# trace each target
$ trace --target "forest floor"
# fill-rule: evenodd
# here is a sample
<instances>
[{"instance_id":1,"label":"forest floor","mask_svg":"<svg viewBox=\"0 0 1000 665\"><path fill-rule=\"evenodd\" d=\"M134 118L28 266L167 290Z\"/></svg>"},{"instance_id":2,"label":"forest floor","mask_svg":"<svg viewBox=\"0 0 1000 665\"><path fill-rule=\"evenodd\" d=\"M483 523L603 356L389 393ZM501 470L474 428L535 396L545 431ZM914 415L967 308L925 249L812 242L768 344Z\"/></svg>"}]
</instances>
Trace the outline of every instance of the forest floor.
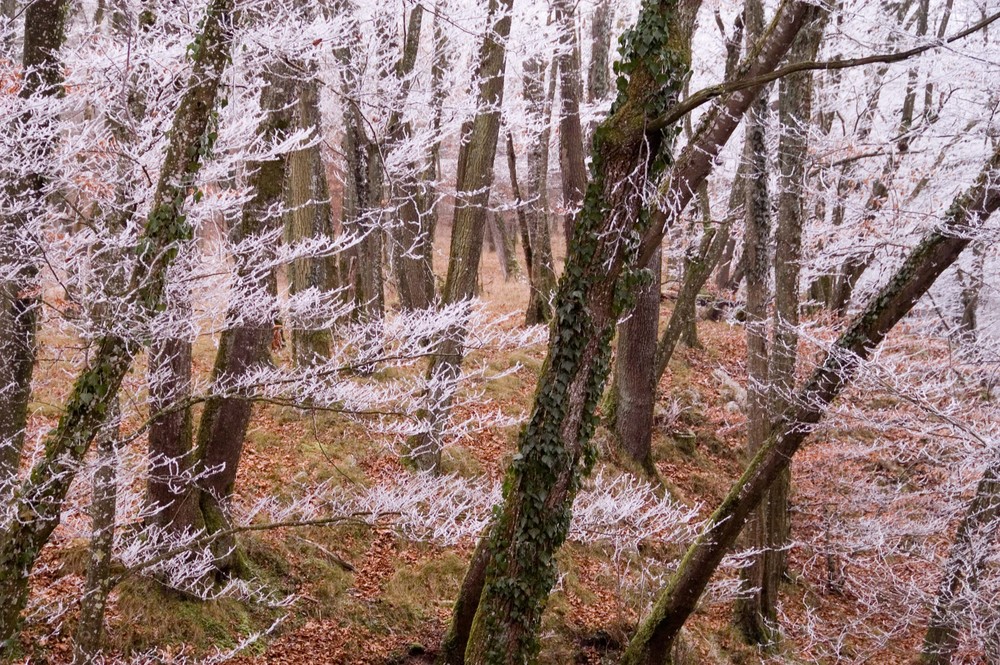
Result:
<instances>
[{"instance_id":1,"label":"forest floor","mask_svg":"<svg viewBox=\"0 0 1000 665\"><path fill-rule=\"evenodd\" d=\"M243 537L242 544L259 577L280 595L295 594L295 602L286 609L267 608L231 599L200 603L171 594L149 579L131 578L114 591L107 616L107 645L111 655L137 654L158 648L154 663L194 656L237 645L241 639L284 618L271 633L251 645L232 661L241 665L327 663L390 664L433 662L474 544L471 539L451 547L410 541L390 527L353 525L286 529ZM745 418L715 370L721 370L745 386L745 345L741 326L725 322L699 322L700 348L680 347L660 385L660 411L653 443L657 468L672 496L707 517L742 469ZM873 644L849 635L838 643L839 656L831 656L833 638L820 640L806 628L816 624L845 625L861 615L871 626L895 621L890 614L872 615L864 597L838 579L846 565L821 552L830 527L824 507L838 499L828 478L865 470L847 466L838 451L840 433L834 426L804 451L794 464L793 545L782 605L785 640L775 655L786 662L836 662L905 663L915 650L920 636L919 625L891 632L891 643ZM391 447L374 441L363 427L335 415L310 414L285 407L257 406L237 483L240 500L285 492L290 484L342 478L343 482L366 485L401 482L410 474ZM562 577L547 606L542 633L541 663L614 663L651 598L653 589L624 584L606 549L568 543L559 558ZM22 641L28 663L68 663L74 599L81 589L85 544L65 525L45 552L33 584L51 602L30 619ZM770 657L741 644L730 626L730 603L705 602L686 629L690 663L757 663ZM499 481L516 444L516 427L488 431L450 445L445 454L445 472ZM499 366L521 364L516 373L485 387L488 398L511 414L528 411L545 348L541 344L494 360ZM485 251L481 297L498 312L520 311L528 297L524 280L503 282L494 255ZM58 411L39 402L31 425L36 432L51 426ZM196 372L208 373L214 347L208 339L197 347ZM68 618L62 631L52 636L48 623L62 611ZM642 544L655 559L676 557L677 551L663 552L652 542ZM597 472L620 473L611 463L601 460ZM43 371L57 372L58 362L43 363ZM663 321L673 303L664 297ZM863 557L850 565L864 567ZM141 437L129 445L142 447Z\"/></svg>"}]
</instances>

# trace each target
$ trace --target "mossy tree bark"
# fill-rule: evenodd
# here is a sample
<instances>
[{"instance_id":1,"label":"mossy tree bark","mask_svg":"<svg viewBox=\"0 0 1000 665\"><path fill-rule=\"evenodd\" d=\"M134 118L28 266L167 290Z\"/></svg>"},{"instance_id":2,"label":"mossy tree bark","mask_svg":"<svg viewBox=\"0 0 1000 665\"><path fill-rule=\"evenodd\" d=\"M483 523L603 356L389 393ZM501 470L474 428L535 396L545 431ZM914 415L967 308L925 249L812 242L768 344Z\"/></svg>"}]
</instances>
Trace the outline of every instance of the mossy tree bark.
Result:
<instances>
[{"instance_id":1,"label":"mossy tree bark","mask_svg":"<svg viewBox=\"0 0 1000 665\"><path fill-rule=\"evenodd\" d=\"M499 134L506 62L506 43L510 32L512 0L490 0L487 20L488 30L480 46L474 79L479 81L476 116L464 123L461 134L456 181L456 197L447 276L442 297L443 303L448 305L470 300L475 294L490 194L494 178L494 164ZM419 469L436 469L441 461L441 435L451 402L451 396L460 374L464 350L464 325L459 323L442 338L428 369L429 384L421 416L425 423L425 430L409 440L410 458Z\"/></svg>"},{"instance_id":2,"label":"mossy tree bark","mask_svg":"<svg viewBox=\"0 0 1000 665\"><path fill-rule=\"evenodd\" d=\"M613 13L610 0L599 0L595 7L591 23L591 53L588 71L588 79L587 94L588 102L592 103L607 98L611 91L610 50L612 35L612 23Z\"/></svg>"},{"instance_id":3,"label":"mossy tree bark","mask_svg":"<svg viewBox=\"0 0 1000 665\"><path fill-rule=\"evenodd\" d=\"M0 534L0 616L0 661L10 655L20 623L20 614L28 599L28 578L40 551L61 519L62 504L79 465L96 433L105 424L110 407L140 347L138 341L110 335L100 338L94 355L77 377L56 427L46 436L43 455L14 496L14 511L23 518L6 526ZM229 61L230 32L232 24L232 0L213 0L208 6L196 43L188 86L174 120L160 178L155 191L149 216L136 251L139 268L132 275L129 292L135 293L135 304L147 317L161 304L166 282L166 273L176 254L178 243L190 237L191 229L181 212L189 189L200 167L202 142L215 104L222 76Z\"/></svg>"},{"instance_id":4,"label":"mossy tree bark","mask_svg":"<svg viewBox=\"0 0 1000 665\"><path fill-rule=\"evenodd\" d=\"M646 219L641 213L645 188L667 166L672 130L647 131L647 121L675 101L687 74L685 51L676 34L677 0L644 3L636 27L628 33L619 97L609 118L595 131L593 170L555 300L555 315L547 359L541 374L529 422L520 433L519 450L506 476L503 508L479 547L488 561L471 569L466 582L482 571L482 585L466 584L456 609L478 607L467 637L453 624L451 653L464 653L464 663L520 663L530 660L537 651L537 627L555 576L555 554L566 537L572 501L595 454L590 442L595 424L594 413L607 376L611 337L617 320L638 280L633 240Z\"/></svg>"},{"instance_id":5,"label":"mossy tree bark","mask_svg":"<svg viewBox=\"0 0 1000 665\"><path fill-rule=\"evenodd\" d=\"M30 238L26 236L30 212L3 215L0 219L0 266L8 277L0 282L0 385L4 385L3 398L0 402L0 489L15 481L21 459L35 357L37 316L40 303L36 264L37 256ZM58 54L65 40L65 25L70 5L69 0L40 0L26 4L24 11L24 36L22 64L25 73L19 96L24 99L61 95L62 72ZM43 172L28 172L5 184L4 196L11 200L44 202L44 187L48 176ZM50 152L53 138L47 130L24 140L39 143L38 154L43 160Z\"/></svg>"},{"instance_id":6,"label":"mossy tree bark","mask_svg":"<svg viewBox=\"0 0 1000 665\"><path fill-rule=\"evenodd\" d=\"M768 438L712 516L702 533L688 549L679 567L657 599L649 616L643 622L627 648L623 661L626 665L668 663L679 631L696 606L714 571L735 542L751 512L756 508L775 481L788 467L793 457L811 430L821 419L830 403L838 397L857 369L946 269L951 266L971 240L970 236L1000 205L1000 190L995 176L1000 166L1000 150L992 156L973 186L956 198L946 213L944 222L917 245L889 281L849 325L774 425Z\"/></svg>"}]
</instances>

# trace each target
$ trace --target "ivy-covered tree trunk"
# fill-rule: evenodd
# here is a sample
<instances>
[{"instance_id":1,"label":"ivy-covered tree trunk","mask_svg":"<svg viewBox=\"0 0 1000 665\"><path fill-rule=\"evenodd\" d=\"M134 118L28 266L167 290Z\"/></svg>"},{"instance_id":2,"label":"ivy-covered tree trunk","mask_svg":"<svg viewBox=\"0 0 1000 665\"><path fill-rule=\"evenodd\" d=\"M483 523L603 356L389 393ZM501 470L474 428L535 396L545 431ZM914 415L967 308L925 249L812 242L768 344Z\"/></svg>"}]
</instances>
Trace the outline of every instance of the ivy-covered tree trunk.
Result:
<instances>
[{"instance_id":1,"label":"ivy-covered tree trunk","mask_svg":"<svg viewBox=\"0 0 1000 665\"><path fill-rule=\"evenodd\" d=\"M557 21L560 25L560 49L557 59L559 74L560 109L559 132L559 152L563 199L563 205L566 211L564 218L564 233L567 250L570 246L578 209L582 202L587 182L582 126L580 116L580 106L582 99L582 89L580 51L574 18L575 4L569 0L556 0L553 4Z\"/></svg>"},{"instance_id":2,"label":"ivy-covered tree trunk","mask_svg":"<svg viewBox=\"0 0 1000 665\"><path fill-rule=\"evenodd\" d=\"M529 272L530 295L526 316L526 325L546 323L551 319L551 299L556 283L550 233L548 198L548 171L552 108L556 85L556 65L554 60L551 67L548 93L545 87L545 73L547 66L545 59L537 55L528 59L523 66L522 88L532 126L541 126L539 133L529 139L527 153L527 195L531 202L526 215L527 227L531 253Z\"/></svg>"},{"instance_id":3,"label":"ivy-covered tree trunk","mask_svg":"<svg viewBox=\"0 0 1000 665\"><path fill-rule=\"evenodd\" d=\"M645 123L675 101L687 72L686 54L676 35L681 6L697 6L698 2L644 2L636 27L628 33L621 68L623 79L611 116L595 131L592 174L555 301L555 320L530 417L519 438L519 451L507 473L502 511L484 536L487 560L480 594L473 584L464 585L459 607L478 606L465 647L465 663L524 663L537 653L537 628L556 573L555 555L565 538L573 499L594 456L591 440L595 424L594 413L607 376L611 336L618 317L636 283L632 230L644 224L640 214L648 179L658 177L668 161L672 130L647 132ZM633 276L619 284L622 273Z\"/></svg>"},{"instance_id":4,"label":"ivy-covered tree trunk","mask_svg":"<svg viewBox=\"0 0 1000 665\"><path fill-rule=\"evenodd\" d=\"M490 0L487 24L489 29L480 46L475 76L479 83L476 115L463 124L456 179L456 195L448 270L442 298L444 304L455 304L472 298L475 294L490 194L494 178L494 162L498 142L506 60L506 42L510 32L512 0ZM458 322L437 347L428 370L429 383L422 416L426 429L409 440L410 458L420 469L438 469L441 452L441 434L451 403L451 397L460 374L464 348L464 325Z\"/></svg>"},{"instance_id":5,"label":"ivy-covered tree trunk","mask_svg":"<svg viewBox=\"0 0 1000 665\"><path fill-rule=\"evenodd\" d=\"M17 638L20 616L28 597L28 577L41 550L60 521L63 501L91 441L104 423L124 377L141 347L136 340L108 335L98 341L95 353L76 379L56 427L45 437L44 454L17 492L13 510L24 518L8 524L0 534L0 660L9 656ZM192 72L175 119L149 216L137 248L138 267L131 279L129 291L135 294L135 305L147 318L161 304L166 282L166 272L177 251L177 244L192 235L181 209L201 162L201 146L216 100L219 84L229 59L232 0L214 0L209 4L193 54Z\"/></svg>"},{"instance_id":6,"label":"ivy-covered tree trunk","mask_svg":"<svg viewBox=\"0 0 1000 665\"><path fill-rule=\"evenodd\" d=\"M0 212L0 270L6 277L0 281L0 383L4 388L0 402L0 490L16 479L21 459L35 357L37 316L40 303L36 261L38 257L28 229L31 211L15 213ZM69 0L39 0L24 7L23 81L19 96L23 99L53 96L61 93L62 72L58 56L65 39L65 24L70 5ZM19 207L28 199L42 205L47 174L43 172L19 174L4 186L5 207L17 202ZM37 149L41 158L50 153L53 138L47 130L23 140L39 144Z\"/></svg>"},{"instance_id":7,"label":"ivy-covered tree trunk","mask_svg":"<svg viewBox=\"0 0 1000 665\"><path fill-rule=\"evenodd\" d=\"M107 422L97 437L96 449L98 465L93 477L90 513L92 524L86 576L80 607L80 613L73 638L73 665L87 665L93 662L99 652L103 634L106 605L112 587L111 562L116 520L117 483L116 470L118 449L120 442L119 430L120 408L117 398L109 405Z\"/></svg>"},{"instance_id":8,"label":"ivy-covered tree trunk","mask_svg":"<svg viewBox=\"0 0 1000 665\"><path fill-rule=\"evenodd\" d=\"M289 209L286 234L290 243L316 237L333 237L333 224L328 183L319 144L289 154L286 192ZM300 319L287 321L291 334L293 358L297 366L305 367L324 361L330 355L331 333L321 322L304 315ZM289 268L289 293L293 296L313 287L328 295L337 285L338 279L335 257L302 257L294 260ZM311 74L298 90L298 101L295 107L295 126L321 135L318 82Z\"/></svg>"},{"instance_id":9,"label":"ivy-covered tree trunk","mask_svg":"<svg viewBox=\"0 0 1000 665\"><path fill-rule=\"evenodd\" d=\"M270 359L270 345L277 308L261 311L255 307L253 316L246 315L245 304L251 302L274 302L277 294L276 276L272 269L261 269L258 265L262 257L258 253L252 257L234 255L238 286L232 297L234 303L227 312L226 326L221 334L212 374L212 396L205 402L198 428L195 455L197 475L203 479L186 499L197 505L199 521L190 526L203 526L209 534L229 526L229 505L241 459L252 410L251 396L233 391L231 387ZM247 165L253 197L244 206L241 217L229 234L234 246L247 238L273 236L281 230L282 218L274 212L282 201L287 162L284 156ZM291 131L293 100L297 85L293 71L279 68L270 78L261 94L260 107L265 112L257 134L266 145L280 142ZM212 545L217 553L234 552L233 542L222 539ZM219 559L216 564L224 570L234 563L234 559ZM210 469L220 470L208 475Z\"/></svg>"},{"instance_id":10,"label":"ivy-covered tree trunk","mask_svg":"<svg viewBox=\"0 0 1000 665\"><path fill-rule=\"evenodd\" d=\"M827 408L840 394L861 364L969 244L970 234L1000 207L1000 190L995 177L1000 165L1000 151L996 151L973 186L956 199L946 213L944 222L917 245L888 282L851 323L772 427L769 437L711 517L705 528L683 557L679 567L657 599L650 614L643 622L627 648L623 661L625 665L671 663L673 645L682 626L693 611L716 568L735 542L749 516L791 461L810 431L822 418Z\"/></svg>"}]
</instances>

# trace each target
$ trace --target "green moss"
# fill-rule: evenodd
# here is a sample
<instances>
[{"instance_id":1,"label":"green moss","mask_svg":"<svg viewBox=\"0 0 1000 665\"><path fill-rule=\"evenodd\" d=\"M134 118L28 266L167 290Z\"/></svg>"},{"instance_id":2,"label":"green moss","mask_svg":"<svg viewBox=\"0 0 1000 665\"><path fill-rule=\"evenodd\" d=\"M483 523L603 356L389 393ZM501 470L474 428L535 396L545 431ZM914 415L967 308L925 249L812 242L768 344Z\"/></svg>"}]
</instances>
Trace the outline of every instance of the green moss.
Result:
<instances>
[{"instance_id":1,"label":"green moss","mask_svg":"<svg viewBox=\"0 0 1000 665\"><path fill-rule=\"evenodd\" d=\"M435 616L438 608L451 606L458 594L468 561L454 553L449 552L429 560L422 561L414 565L402 565L384 585L382 599L390 618L409 623L424 621Z\"/></svg>"}]
</instances>

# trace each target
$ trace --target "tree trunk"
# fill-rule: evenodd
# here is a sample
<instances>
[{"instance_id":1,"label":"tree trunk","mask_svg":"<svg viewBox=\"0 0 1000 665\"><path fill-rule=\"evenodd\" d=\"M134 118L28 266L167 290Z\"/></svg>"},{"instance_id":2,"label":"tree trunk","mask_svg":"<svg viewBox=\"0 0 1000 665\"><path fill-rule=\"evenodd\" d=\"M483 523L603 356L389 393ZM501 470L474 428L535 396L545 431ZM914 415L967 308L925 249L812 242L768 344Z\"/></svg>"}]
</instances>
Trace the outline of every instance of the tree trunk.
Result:
<instances>
[{"instance_id":1,"label":"tree trunk","mask_svg":"<svg viewBox=\"0 0 1000 665\"><path fill-rule=\"evenodd\" d=\"M612 9L610 0L599 0L595 7L591 25L591 57L588 70L588 102L592 103L607 98L611 91L610 61L609 56L612 34Z\"/></svg>"},{"instance_id":2,"label":"tree trunk","mask_svg":"<svg viewBox=\"0 0 1000 665\"><path fill-rule=\"evenodd\" d=\"M499 264L505 281L509 281L516 278L520 271L516 256L516 248L514 244L514 238L502 216L495 212L491 211L488 216L487 220L489 232L494 241Z\"/></svg>"},{"instance_id":3,"label":"tree trunk","mask_svg":"<svg viewBox=\"0 0 1000 665\"><path fill-rule=\"evenodd\" d=\"M978 312L982 290L985 284L984 278L985 244L981 242L973 243L971 267L969 271L958 269L958 276L960 287L959 300L960 312L957 330L959 337L974 344L977 338L978 320Z\"/></svg>"},{"instance_id":4,"label":"tree trunk","mask_svg":"<svg viewBox=\"0 0 1000 665\"><path fill-rule=\"evenodd\" d=\"M639 468L649 477L656 478L657 472L651 452L652 434L658 379L655 373L662 268L661 253L657 252L646 267L650 274L650 281L636 293L634 310L618 326L617 357L605 422L613 434L613 442L620 457Z\"/></svg>"},{"instance_id":5,"label":"tree trunk","mask_svg":"<svg viewBox=\"0 0 1000 665\"><path fill-rule=\"evenodd\" d=\"M288 163L287 194L289 210L287 235L290 243L317 237L333 237L333 226L328 184L319 144L290 153ZM323 322L304 316L299 320L289 321L294 362L297 366L306 367L321 362L330 356L330 330L323 328ZM338 284L336 259L332 257L304 257L293 260L289 270L289 293L293 296L313 287L323 293L328 293ZM318 83L312 75L299 88L299 98L295 108L295 120L297 128L322 134L318 104Z\"/></svg>"},{"instance_id":6,"label":"tree trunk","mask_svg":"<svg viewBox=\"0 0 1000 665\"><path fill-rule=\"evenodd\" d=\"M148 374L150 419L148 435L148 450L152 466L147 489L147 500L157 511L148 521L161 527L180 533L187 529L200 527L197 508L181 480L194 465L192 445L193 433L192 414L188 402L191 396L192 364L192 342L186 339L167 339L153 343L150 350Z\"/></svg>"},{"instance_id":7,"label":"tree trunk","mask_svg":"<svg viewBox=\"0 0 1000 665\"><path fill-rule=\"evenodd\" d=\"M945 569L938 596L930 617L921 653L914 665L950 665L958 646L961 621L970 599L978 589L980 576L986 566L988 555L1000 529L1000 463L994 462L985 472L977 486L975 494L957 531Z\"/></svg>"},{"instance_id":8,"label":"tree trunk","mask_svg":"<svg viewBox=\"0 0 1000 665\"><path fill-rule=\"evenodd\" d=\"M572 502L586 468L593 462L594 412L607 376L611 335L633 282L617 289L619 275L636 269L634 256L619 239L639 222L646 179L655 179L664 169L673 131L646 131L646 120L657 116L679 94L687 68L684 53L673 49L662 30L650 30L652 25L676 26L681 12L675 0L644 4L635 33L652 40L647 52L626 51L620 68L628 80L611 116L595 131L594 168L555 301L556 318L530 418L520 435L519 452L507 473L503 508L485 538L489 558L481 591L471 584L463 586L462 606L479 605L465 647L465 663L521 663L532 659L537 650L536 631L556 573L554 556L566 537ZM455 647L465 641L453 625ZM699 3L684 3L684 9Z\"/></svg>"},{"instance_id":9,"label":"tree trunk","mask_svg":"<svg viewBox=\"0 0 1000 665\"><path fill-rule=\"evenodd\" d=\"M212 395L205 403L198 429L195 455L197 474L201 479L196 490L185 497L199 514L192 527L204 527L210 534L230 526L228 506L235 482L252 410L251 397L231 388L261 365L268 362L274 323L278 313L276 307L249 317L243 309L248 302L274 302L277 294L276 277L273 270L261 270L258 266L262 256L255 254L251 257L234 256L238 287L226 316L226 327L221 334L212 373ZM251 175L249 184L255 195L244 206L241 217L230 234L234 245L250 237L274 236L280 231L282 219L272 212L281 203L286 175L286 158L280 156L266 161L249 163L246 168ZM294 73L285 69L270 75L261 96L260 105L264 115L257 133L265 144L280 143L292 128L292 101L297 87ZM220 555L235 551L232 539L222 539L213 543L214 551ZM218 559L217 566L224 571L238 562L238 556ZM211 468L220 470L209 475Z\"/></svg>"},{"instance_id":10,"label":"tree trunk","mask_svg":"<svg viewBox=\"0 0 1000 665\"><path fill-rule=\"evenodd\" d=\"M92 533L88 556L88 563L78 622L73 637L73 665L87 665L93 662L100 650L103 633L106 604L112 587L111 562L116 520L117 480L116 476L117 454L120 442L119 429L120 407L116 398L109 406L107 422L97 437L96 449L98 466L94 474L90 512L92 523Z\"/></svg>"},{"instance_id":11,"label":"tree trunk","mask_svg":"<svg viewBox=\"0 0 1000 665\"><path fill-rule=\"evenodd\" d=\"M770 422L768 384L767 309L770 298L770 205L768 187L768 160L766 135L767 95L761 94L747 115L746 141L743 159L748 163L746 186L744 248L746 289L745 328L747 351L747 445L748 459L752 457L763 444L769 432ZM758 644L771 644L776 638L776 605L780 576L775 574L775 540L771 525L772 506L767 496L751 516L748 524L746 546L759 551L741 572L744 593L735 604L735 625L746 641ZM758 40L764 29L764 10L760 0L747 0L743 8L748 40Z\"/></svg>"},{"instance_id":12,"label":"tree trunk","mask_svg":"<svg viewBox=\"0 0 1000 665\"><path fill-rule=\"evenodd\" d=\"M548 192L548 171L552 108L555 91L557 66L554 60L550 69L549 87L547 94L544 86L546 65L544 58L535 55L524 63L523 94L528 106L527 110L533 125L537 122L542 128L536 136L530 137L527 153L528 176L527 181L528 195L532 202L527 212L528 235L531 249L530 286L529 302L526 314L526 325L532 325L549 322L551 315L550 299L555 290L556 279L554 270L549 223Z\"/></svg>"},{"instance_id":13,"label":"tree trunk","mask_svg":"<svg viewBox=\"0 0 1000 665\"><path fill-rule=\"evenodd\" d=\"M11 275L0 282L0 385L5 386L0 404L0 492L16 481L23 447L36 351L35 340L40 295L37 280L37 256L29 227L34 210L0 218L0 266L4 275ZM65 40L65 24L70 6L69 0L39 0L26 5L22 65L25 73L20 95L22 99L58 95L61 91L62 74L58 54ZM37 205L44 204L42 192L47 176L40 172L19 175L5 186L6 195L13 200L31 200ZM44 159L51 151L53 138L46 131L43 136L29 136L22 139L31 143L38 142L39 158Z\"/></svg>"},{"instance_id":14,"label":"tree trunk","mask_svg":"<svg viewBox=\"0 0 1000 665\"><path fill-rule=\"evenodd\" d=\"M561 105L559 127L559 152L562 181L563 205L565 209L564 230L567 252L571 244L576 217L582 201L587 182L582 129L580 117L580 106L582 95L581 69L579 47L574 18L574 3L569 0L555 0L553 5L557 21L560 25L560 50L557 59L560 79L559 88Z\"/></svg>"},{"instance_id":15,"label":"tree trunk","mask_svg":"<svg viewBox=\"0 0 1000 665\"><path fill-rule=\"evenodd\" d=\"M28 599L28 578L40 551L61 519L63 500L92 439L106 421L108 412L140 346L137 341L109 335L99 340L94 356L77 377L57 425L46 437L44 454L20 488L12 509L18 514L32 517L9 523L0 534L0 610L0 660L9 656L17 637L21 612ZM148 316L156 311L162 300L169 268L177 243L191 236L181 208L201 164L202 141L215 105L218 89L229 58L232 0L213 0L209 5L199 35L188 86L175 117L163 165L148 219L136 251L139 268L133 275L127 292L134 293L137 307Z\"/></svg>"},{"instance_id":16,"label":"tree trunk","mask_svg":"<svg viewBox=\"0 0 1000 665\"><path fill-rule=\"evenodd\" d=\"M856 317L772 428L770 436L712 516L703 532L689 548L680 565L656 601L649 617L643 622L627 648L623 661L625 665L670 663L672 649L681 628L692 612L719 563L733 545L750 513L756 508L775 481L788 467L793 456L833 400L839 395L860 365L948 267L953 263L970 241L969 231L978 228L1000 205L1000 189L993 181L993 175L1000 166L1000 151L996 151L972 187L957 198L947 212L944 224L926 236L911 252L892 278Z\"/></svg>"},{"instance_id":17,"label":"tree trunk","mask_svg":"<svg viewBox=\"0 0 1000 665\"><path fill-rule=\"evenodd\" d=\"M490 0L488 25L490 30L483 39L479 52L476 77L479 81L476 116L463 124L456 178L456 198L448 270L443 296L444 304L449 305L469 300L475 294L489 199L494 177L494 163L498 141L506 59L506 42L510 32L512 0ZM440 462L441 448L441 434L461 370L464 347L465 323L458 323L442 339L428 369L429 386L421 415L425 425L424 431L411 437L409 444L409 457L418 468L436 470Z\"/></svg>"}]
</instances>

